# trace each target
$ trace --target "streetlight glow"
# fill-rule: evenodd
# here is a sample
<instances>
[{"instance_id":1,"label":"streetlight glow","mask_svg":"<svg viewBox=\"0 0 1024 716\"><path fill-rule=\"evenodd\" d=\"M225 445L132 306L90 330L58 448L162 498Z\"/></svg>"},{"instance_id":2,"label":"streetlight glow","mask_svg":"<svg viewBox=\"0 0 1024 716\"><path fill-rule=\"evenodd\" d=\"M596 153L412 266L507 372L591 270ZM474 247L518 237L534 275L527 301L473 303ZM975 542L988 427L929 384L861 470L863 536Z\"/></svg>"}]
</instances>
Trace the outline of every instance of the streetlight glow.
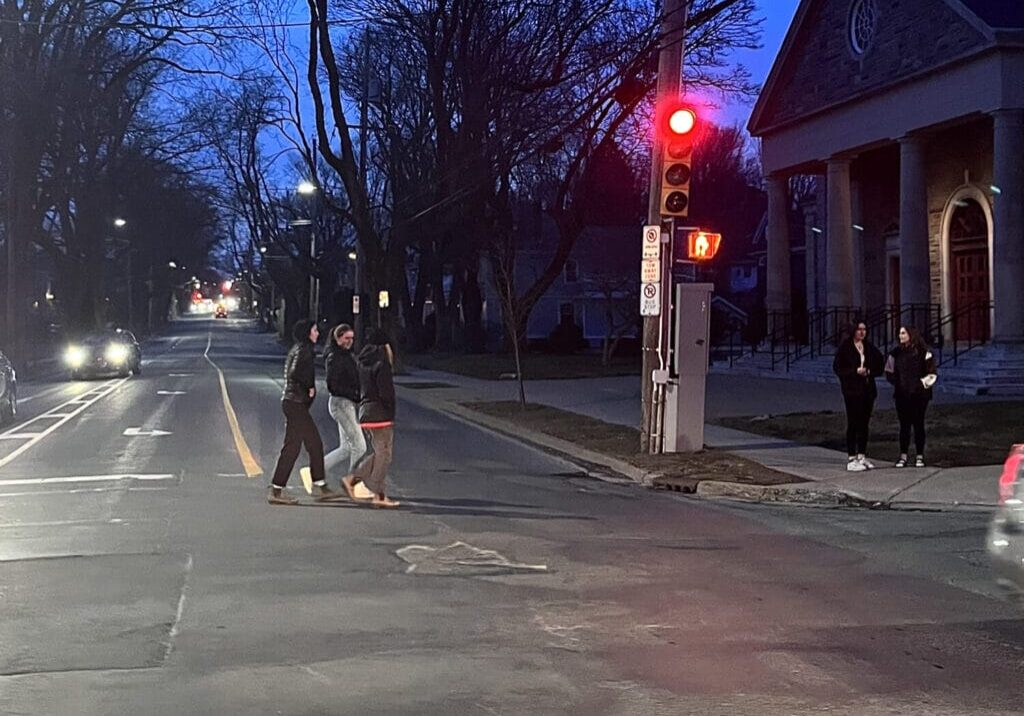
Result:
<instances>
[{"instance_id":1,"label":"streetlight glow","mask_svg":"<svg viewBox=\"0 0 1024 716\"><path fill-rule=\"evenodd\" d=\"M357 256L356 252L353 251L348 253L348 258L353 261L357 260Z\"/></svg>"},{"instance_id":2,"label":"streetlight glow","mask_svg":"<svg viewBox=\"0 0 1024 716\"><path fill-rule=\"evenodd\" d=\"M298 193L305 195L309 195L314 194L317 190L316 185L310 181L304 180L298 184L297 189Z\"/></svg>"},{"instance_id":3,"label":"streetlight glow","mask_svg":"<svg viewBox=\"0 0 1024 716\"><path fill-rule=\"evenodd\" d=\"M172 260L168 262L168 267L172 269L176 269L177 265L175 261Z\"/></svg>"},{"instance_id":4,"label":"streetlight glow","mask_svg":"<svg viewBox=\"0 0 1024 716\"><path fill-rule=\"evenodd\" d=\"M124 227L128 222L124 219L119 217L114 219L113 223L115 227L120 228Z\"/></svg>"}]
</instances>

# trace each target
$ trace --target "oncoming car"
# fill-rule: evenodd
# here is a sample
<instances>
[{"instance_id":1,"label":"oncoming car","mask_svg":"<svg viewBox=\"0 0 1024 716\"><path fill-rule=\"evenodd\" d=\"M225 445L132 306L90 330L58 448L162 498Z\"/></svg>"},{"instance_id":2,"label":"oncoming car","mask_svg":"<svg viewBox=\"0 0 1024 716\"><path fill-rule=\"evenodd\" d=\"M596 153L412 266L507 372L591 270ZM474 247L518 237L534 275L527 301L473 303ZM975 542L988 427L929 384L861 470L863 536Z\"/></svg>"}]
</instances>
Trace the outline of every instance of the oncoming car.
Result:
<instances>
[{"instance_id":1,"label":"oncoming car","mask_svg":"<svg viewBox=\"0 0 1024 716\"><path fill-rule=\"evenodd\" d=\"M5 355L0 351L0 424L4 424L15 419L17 412L17 389L16 374L13 366Z\"/></svg>"},{"instance_id":2,"label":"oncoming car","mask_svg":"<svg viewBox=\"0 0 1024 716\"><path fill-rule=\"evenodd\" d=\"M95 377L107 375L117 375L126 378L130 373L138 376L141 372L141 351L137 341L131 332L118 329L91 333L72 343L65 349L64 360L72 379L77 380L87 377Z\"/></svg>"},{"instance_id":3,"label":"oncoming car","mask_svg":"<svg viewBox=\"0 0 1024 716\"><path fill-rule=\"evenodd\" d=\"M215 318L227 318L228 314L227 307L222 303L217 304L215 311Z\"/></svg>"},{"instance_id":4,"label":"oncoming car","mask_svg":"<svg viewBox=\"0 0 1024 716\"><path fill-rule=\"evenodd\" d=\"M1012 447L1003 469L999 482L999 505L990 525L988 537L988 550L998 582L1011 595L1024 600L1024 443Z\"/></svg>"}]
</instances>

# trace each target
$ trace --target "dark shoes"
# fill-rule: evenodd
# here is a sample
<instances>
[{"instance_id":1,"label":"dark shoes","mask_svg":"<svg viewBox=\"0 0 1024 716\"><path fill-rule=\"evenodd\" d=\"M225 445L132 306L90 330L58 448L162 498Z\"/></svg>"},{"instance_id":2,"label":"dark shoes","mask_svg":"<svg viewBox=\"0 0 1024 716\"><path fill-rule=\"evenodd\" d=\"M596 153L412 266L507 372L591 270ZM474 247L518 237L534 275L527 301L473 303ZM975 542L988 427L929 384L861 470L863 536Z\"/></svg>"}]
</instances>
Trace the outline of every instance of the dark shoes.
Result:
<instances>
[{"instance_id":1,"label":"dark shoes","mask_svg":"<svg viewBox=\"0 0 1024 716\"><path fill-rule=\"evenodd\" d=\"M314 485L312 493L315 502L321 502L329 501L339 499L345 496L345 493L339 491L335 491L324 485Z\"/></svg>"},{"instance_id":2,"label":"dark shoes","mask_svg":"<svg viewBox=\"0 0 1024 716\"><path fill-rule=\"evenodd\" d=\"M283 489L271 487L268 491L267 502L272 505L295 505L300 504L298 500L288 495Z\"/></svg>"}]
</instances>

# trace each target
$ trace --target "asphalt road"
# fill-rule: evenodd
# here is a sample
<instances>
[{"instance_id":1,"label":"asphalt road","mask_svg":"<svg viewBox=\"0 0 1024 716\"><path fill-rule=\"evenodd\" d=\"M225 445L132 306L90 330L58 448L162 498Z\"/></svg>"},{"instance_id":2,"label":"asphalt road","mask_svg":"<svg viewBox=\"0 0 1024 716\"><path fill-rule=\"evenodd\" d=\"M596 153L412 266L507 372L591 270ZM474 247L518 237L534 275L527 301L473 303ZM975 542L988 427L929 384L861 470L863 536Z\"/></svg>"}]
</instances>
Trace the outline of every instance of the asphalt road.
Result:
<instances>
[{"instance_id":1,"label":"asphalt road","mask_svg":"<svg viewBox=\"0 0 1024 716\"><path fill-rule=\"evenodd\" d=\"M190 320L146 346L143 376L122 380L25 384L20 423L0 434L0 714L80 715L141 714L579 715L1020 714L1024 709L1024 630L1017 610L997 598L983 555L985 514L889 513L717 505L587 478L569 464L422 407L408 388L401 399L392 485L405 507L393 513L350 504L270 507L264 492L284 429L278 401L283 350L246 322ZM329 448L338 441L322 398L313 406ZM225 406L237 416L237 436Z\"/></svg>"}]
</instances>

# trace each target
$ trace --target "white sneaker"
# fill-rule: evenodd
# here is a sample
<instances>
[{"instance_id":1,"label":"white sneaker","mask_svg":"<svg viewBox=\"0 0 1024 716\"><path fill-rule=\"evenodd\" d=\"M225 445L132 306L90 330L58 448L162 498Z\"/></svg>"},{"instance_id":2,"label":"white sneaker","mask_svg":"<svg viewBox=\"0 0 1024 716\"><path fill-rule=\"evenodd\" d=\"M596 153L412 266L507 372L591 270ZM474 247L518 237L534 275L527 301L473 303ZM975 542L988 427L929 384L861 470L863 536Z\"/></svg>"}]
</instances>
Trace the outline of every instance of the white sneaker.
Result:
<instances>
[{"instance_id":1,"label":"white sneaker","mask_svg":"<svg viewBox=\"0 0 1024 716\"><path fill-rule=\"evenodd\" d=\"M847 467L847 471L852 472L859 472L867 470L867 468L864 463L856 459L848 460Z\"/></svg>"},{"instance_id":2,"label":"white sneaker","mask_svg":"<svg viewBox=\"0 0 1024 716\"><path fill-rule=\"evenodd\" d=\"M875 469L875 465L869 460L866 457L862 456L857 458L859 462L864 465L867 470Z\"/></svg>"}]
</instances>

